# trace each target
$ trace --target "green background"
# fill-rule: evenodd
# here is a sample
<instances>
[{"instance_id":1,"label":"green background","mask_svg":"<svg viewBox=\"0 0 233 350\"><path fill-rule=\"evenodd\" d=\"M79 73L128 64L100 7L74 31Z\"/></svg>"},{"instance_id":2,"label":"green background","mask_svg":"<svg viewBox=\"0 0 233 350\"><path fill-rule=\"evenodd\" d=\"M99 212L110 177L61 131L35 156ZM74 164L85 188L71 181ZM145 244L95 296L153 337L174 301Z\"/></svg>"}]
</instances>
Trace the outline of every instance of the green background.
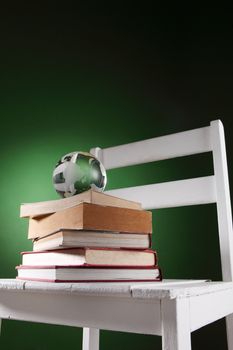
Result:
<instances>
[{"instance_id":1,"label":"green background","mask_svg":"<svg viewBox=\"0 0 233 350\"><path fill-rule=\"evenodd\" d=\"M133 7L130 3L110 8L89 2L85 4L78 3L77 8L58 6L56 2L49 2L44 8L34 5L16 5L2 10L0 16L1 59L0 100L1 133L0 138L1 165L0 228L0 278L14 278L16 274L14 267L21 262L20 251L31 250L32 245L27 239L27 220L19 218L19 203L58 199L52 185L51 176L53 168L59 158L66 153L77 150L86 151L95 146L107 147L208 125L210 121L219 118L223 121L225 129L230 182L232 184L232 121L233 109L232 86L232 37L233 31L232 20L226 11L219 9L194 9L183 16L179 9L140 7ZM209 278L215 280L222 279L219 253L216 211L215 205L153 210L153 246L158 252L164 278ZM214 172L210 153L194 156L108 171L108 189L208 175ZM82 334L79 328L56 326L3 320L0 342L1 349L62 349L67 346L81 349ZM101 331L101 349L161 349L160 337ZM192 333L193 349L226 349L225 322L220 321Z\"/></svg>"}]
</instances>

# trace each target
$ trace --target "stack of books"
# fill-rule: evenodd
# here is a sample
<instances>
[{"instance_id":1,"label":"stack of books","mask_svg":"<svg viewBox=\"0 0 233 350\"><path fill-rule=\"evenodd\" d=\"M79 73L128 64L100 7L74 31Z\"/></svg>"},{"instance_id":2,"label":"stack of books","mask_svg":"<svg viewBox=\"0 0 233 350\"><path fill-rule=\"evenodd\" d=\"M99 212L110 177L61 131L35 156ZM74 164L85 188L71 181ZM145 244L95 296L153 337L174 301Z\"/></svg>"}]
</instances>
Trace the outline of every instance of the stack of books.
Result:
<instances>
[{"instance_id":1,"label":"stack of books","mask_svg":"<svg viewBox=\"0 0 233 350\"><path fill-rule=\"evenodd\" d=\"M152 212L142 210L140 203L133 202L90 190L72 197L52 201L22 204L20 209L20 217L29 217L28 239L33 240L33 251L22 253L22 264L16 267L18 274L17 279L51 282L98 282L129 281L161 281L161 274L157 262L157 253L151 249L152 219Z\"/></svg>"}]
</instances>

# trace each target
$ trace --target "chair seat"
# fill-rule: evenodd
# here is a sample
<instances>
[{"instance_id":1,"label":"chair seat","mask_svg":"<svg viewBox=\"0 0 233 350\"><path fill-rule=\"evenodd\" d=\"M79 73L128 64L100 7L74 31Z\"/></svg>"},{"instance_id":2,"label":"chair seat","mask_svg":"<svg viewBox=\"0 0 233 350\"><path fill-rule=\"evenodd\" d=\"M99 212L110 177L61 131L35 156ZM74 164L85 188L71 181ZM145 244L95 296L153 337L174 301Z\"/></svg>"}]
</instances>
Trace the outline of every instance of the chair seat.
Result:
<instances>
[{"instance_id":1,"label":"chair seat","mask_svg":"<svg viewBox=\"0 0 233 350\"><path fill-rule=\"evenodd\" d=\"M193 331L209 323L226 316L233 312L233 282L213 282L202 280L165 280L161 282L127 283L129 282L111 283L52 283L25 281L13 279L0 279L0 318L71 326L96 328L110 330L147 334L162 335L163 329L161 325L161 312L169 311L168 319L170 320L170 313L182 304L188 305L190 326L189 331Z\"/></svg>"},{"instance_id":2,"label":"chair seat","mask_svg":"<svg viewBox=\"0 0 233 350\"><path fill-rule=\"evenodd\" d=\"M99 296L126 297L148 299L160 299L167 298L171 299L188 297L202 295L209 293L213 293L226 290L233 289L233 282L223 282L204 280L176 280L166 279L161 282L131 282L133 283L126 282L104 283L50 283L18 280L14 279L0 279L0 292L5 290L10 291L40 292L42 293L67 294L87 296Z\"/></svg>"}]
</instances>

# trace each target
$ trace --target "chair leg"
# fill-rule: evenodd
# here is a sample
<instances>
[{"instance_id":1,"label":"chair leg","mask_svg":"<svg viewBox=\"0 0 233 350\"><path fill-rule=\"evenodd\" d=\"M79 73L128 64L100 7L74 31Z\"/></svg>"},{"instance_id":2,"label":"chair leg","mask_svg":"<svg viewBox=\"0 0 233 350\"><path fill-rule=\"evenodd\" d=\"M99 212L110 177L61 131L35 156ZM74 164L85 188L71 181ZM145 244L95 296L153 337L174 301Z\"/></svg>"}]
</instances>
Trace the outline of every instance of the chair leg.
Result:
<instances>
[{"instance_id":1,"label":"chair leg","mask_svg":"<svg viewBox=\"0 0 233 350\"><path fill-rule=\"evenodd\" d=\"M184 298L185 299L165 299L161 301L161 307L162 329L162 350L191 350L191 338L190 325L189 304L189 300Z\"/></svg>"},{"instance_id":2,"label":"chair leg","mask_svg":"<svg viewBox=\"0 0 233 350\"><path fill-rule=\"evenodd\" d=\"M233 314L231 314L227 316L226 319L227 337L228 349L229 350L233 350Z\"/></svg>"},{"instance_id":3,"label":"chair leg","mask_svg":"<svg viewBox=\"0 0 233 350\"><path fill-rule=\"evenodd\" d=\"M99 329L93 328L89 328L85 327L84 329L83 327L83 345L82 349L85 350L99 350Z\"/></svg>"}]
</instances>

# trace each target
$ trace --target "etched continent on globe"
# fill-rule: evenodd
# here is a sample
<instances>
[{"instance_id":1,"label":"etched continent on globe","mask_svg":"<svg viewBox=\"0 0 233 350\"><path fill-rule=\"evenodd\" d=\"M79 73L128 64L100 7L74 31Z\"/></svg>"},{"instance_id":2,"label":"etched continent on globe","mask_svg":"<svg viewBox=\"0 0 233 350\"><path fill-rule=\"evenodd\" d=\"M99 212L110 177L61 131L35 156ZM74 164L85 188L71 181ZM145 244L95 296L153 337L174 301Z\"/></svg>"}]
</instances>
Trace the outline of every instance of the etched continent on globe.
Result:
<instances>
[{"instance_id":1,"label":"etched continent on globe","mask_svg":"<svg viewBox=\"0 0 233 350\"><path fill-rule=\"evenodd\" d=\"M77 151L64 155L57 163L53 172L53 183L57 193L64 197L69 197L85 191L91 189L95 190L100 192L104 190L107 180L106 172L102 164L99 160L89 153L85 152L81 152Z\"/></svg>"}]
</instances>

